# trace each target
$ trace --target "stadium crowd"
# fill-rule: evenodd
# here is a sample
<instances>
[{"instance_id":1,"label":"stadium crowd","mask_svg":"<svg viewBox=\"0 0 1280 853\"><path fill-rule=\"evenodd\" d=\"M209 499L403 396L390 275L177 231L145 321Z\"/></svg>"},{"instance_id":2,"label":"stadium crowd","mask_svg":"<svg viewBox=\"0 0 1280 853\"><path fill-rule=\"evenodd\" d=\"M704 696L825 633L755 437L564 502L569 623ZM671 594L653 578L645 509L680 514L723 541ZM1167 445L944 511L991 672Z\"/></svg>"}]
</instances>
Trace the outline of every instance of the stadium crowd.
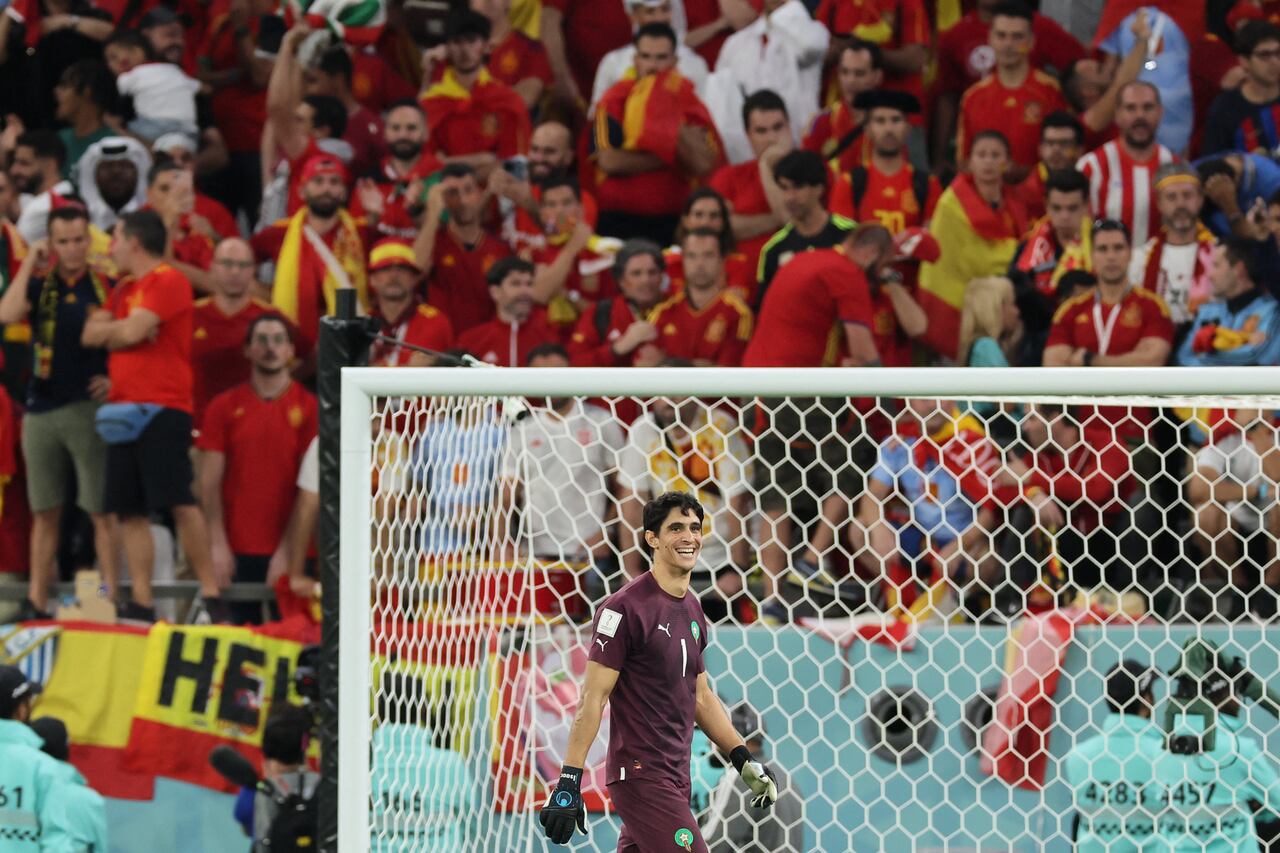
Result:
<instances>
[{"instance_id":1,"label":"stadium crowd","mask_svg":"<svg viewBox=\"0 0 1280 853\"><path fill-rule=\"evenodd\" d=\"M387 3L385 27L334 29L262 1L8 0L0 20L0 276L6 394L0 391L0 583L27 586L27 599L0 619L46 616L55 575L97 563L110 595L127 571L122 617L154 620L155 521L173 528L209 620L247 621L257 614L223 599L233 581L267 583L304 597L316 502L314 373L318 324L344 288L382 325L369 362L386 366L452 364L463 353L496 366L1231 366L1280 364L1280 165L1280 2L1040 3L975 0L461 0L432 28L398 0ZM1191 451L1195 423L1143 409L1031 407L1010 418L991 405L793 401L725 409L683 399L606 407L554 399L510 431L461 421L417 453L419 481L446 474L449 433L523 450L522 456L497 452L486 480L427 494L427 516L499 499L519 513L534 556L640 569L635 517L644 498L678 485L697 492L714 517L707 596L725 618L782 622L795 616L782 579L853 606L910 607L930 577L986 593L985 613L1017 607L1051 562L1048 531L1074 586L1170 591L1170 565L1248 596L1229 609L1275 615L1279 464L1269 412L1221 413ZM447 518L424 533L428 554L457 549ZM757 562L765 571L750 597L743 584Z\"/></svg>"}]
</instances>

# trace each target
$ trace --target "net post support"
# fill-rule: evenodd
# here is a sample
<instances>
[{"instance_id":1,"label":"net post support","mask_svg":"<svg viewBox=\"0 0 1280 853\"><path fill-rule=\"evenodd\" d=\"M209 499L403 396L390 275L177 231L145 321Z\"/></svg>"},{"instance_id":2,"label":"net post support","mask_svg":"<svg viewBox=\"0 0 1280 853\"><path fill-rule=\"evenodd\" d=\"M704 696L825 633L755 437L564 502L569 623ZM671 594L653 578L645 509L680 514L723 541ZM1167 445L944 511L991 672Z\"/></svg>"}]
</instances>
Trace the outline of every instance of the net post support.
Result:
<instances>
[{"instance_id":1,"label":"net post support","mask_svg":"<svg viewBox=\"0 0 1280 853\"><path fill-rule=\"evenodd\" d=\"M364 364L367 359L369 335L366 319L358 316L355 289L345 288L335 291L335 314L321 318L317 349L318 364L317 372L320 502L318 525L319 573L321 584L321 645L319 731L321 746L321 777L317 792L319 811L319 848L322 853L338 853L338 757L339 663L340 562L341 450L341 385L343 368Z\"/></svg>"}]
</instances>

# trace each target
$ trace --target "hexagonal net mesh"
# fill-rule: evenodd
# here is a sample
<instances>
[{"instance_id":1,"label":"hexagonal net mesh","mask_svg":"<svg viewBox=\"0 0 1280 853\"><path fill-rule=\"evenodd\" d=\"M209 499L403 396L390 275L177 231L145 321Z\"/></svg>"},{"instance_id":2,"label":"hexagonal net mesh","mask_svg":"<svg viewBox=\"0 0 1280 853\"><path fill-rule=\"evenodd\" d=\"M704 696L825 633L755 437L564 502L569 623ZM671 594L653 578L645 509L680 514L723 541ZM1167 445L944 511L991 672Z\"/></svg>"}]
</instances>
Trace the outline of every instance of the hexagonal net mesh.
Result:
<instances>
[{"instance_id":1,"label":"hexagonal net mesh","mask_svg":"<svg viewBox=\"0 0 1280 853\"><path fill-rule=\"evenodd\" d=\"M765 399L676 395L640 398L370 397L368 498L371 661L368 767L372 849L542 850L536 815L558 777L601 603L648 566L640 535L644 502L670 489L696 494L706 512L701 556L690 581L711 626L705 664L711 684L754 747L784 780L782 800L767 818L746 807L746 788L703 735L695 735L690 762L690 809L712 850L883 850L1254 849L1280 815L1280 780L1264 747L1274 730L1277 610L1280 454L1271 401L1263 398L967 400L795 396ZM608 710L582 780L591 836L584 849L612 849L620 827L605 788Z\"/></svg>"}]
</instances>

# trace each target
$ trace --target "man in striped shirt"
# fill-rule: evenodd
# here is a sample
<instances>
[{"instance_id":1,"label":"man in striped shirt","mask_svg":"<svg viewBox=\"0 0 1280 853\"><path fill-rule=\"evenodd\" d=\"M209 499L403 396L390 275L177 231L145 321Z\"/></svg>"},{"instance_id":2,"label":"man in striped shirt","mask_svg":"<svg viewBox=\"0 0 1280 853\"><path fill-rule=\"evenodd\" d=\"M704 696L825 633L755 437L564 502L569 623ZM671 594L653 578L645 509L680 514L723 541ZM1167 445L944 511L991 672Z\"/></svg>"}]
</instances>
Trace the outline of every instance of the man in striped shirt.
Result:
<instances>
[{"instance_id":1,"label":"man in striped shirt","mask_svg":"<svg viewBox=\"0 0 1280 853\"><path fill-rule=\"evenodd\" d=\"M1135 81L1124 87L1119 95L1115 122L1120 136L1085 155L1076 166L1090 181L1090 205L1095 216L1122 221L1130 231L1134 245L1143 245L1160 228L1160 219L1154 196L1154 174L1161 166L1174 160L1177 155L1156 141L1156 131L1164 115L1158 90L1146 81Z\"/></svg>"}]
</instances>

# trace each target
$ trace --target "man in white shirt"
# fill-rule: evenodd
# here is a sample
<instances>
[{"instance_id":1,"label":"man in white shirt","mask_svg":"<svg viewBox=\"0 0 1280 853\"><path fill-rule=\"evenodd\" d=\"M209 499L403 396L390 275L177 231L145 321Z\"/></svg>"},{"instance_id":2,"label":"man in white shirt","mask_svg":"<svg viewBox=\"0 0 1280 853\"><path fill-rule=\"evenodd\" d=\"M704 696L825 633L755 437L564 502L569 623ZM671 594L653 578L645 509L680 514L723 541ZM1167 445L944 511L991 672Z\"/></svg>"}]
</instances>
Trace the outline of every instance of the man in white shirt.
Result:
<instances>
[{"instance_id":1,"label":"man in white shirt","mask_svg":"<svg viewBox=\"0 0 1280 853\"><path fill-rule=\"evenodd\" d=\"M20 213L15 227L29 244L47 237L47 221L55 196L66 196L74 193L74 185L60 177L67 155L65 145L53 130L36 130L22 133L17 139L9 174L15 188L20 194L19 201Z\"/></svg>"},{"instance_id":2,"label":"man in white shirt","mask_svg":"<svg viewBox=\"0 0 1280 853\"><path fill-rule=\"evenodd\" d=\"M1216 240L1200 219L1205 195L1199 175L1195 169L1184 163L1170 163L1161 167L1154 175L1154 195L1163 228L1144 245L1135 248L1128 278L1135 284L1157 293L1165 300L1176 328L1183 329L1191 323L1200 305L1213 299L1213 289L1209 277Z\"/></svg>"},{"instance_id":3,"label":"man in white shirt","mask_svg":"<svg viewBox=\"0 0 1280 853\"><path fill-rule=\"evenodd\" d=\"M673 27L680 39L676 52L677 71L693 84L699 97L704 97L709 71L707 64L700 55L683 43L683 27L678 27L674 20L672 0L623 0L635 31L649 23L663 23ZM597 69L591 99L592 110L606 92L624 77L632 67L635 50L635 43L629 43L610 52L603 57Z\"/></svg>"},{"instance_id":4,"label":"man in white shirt","mask_svg":"<svg viewBox=\"0 0 1280 853\"><path fill-rule=\"evenodd\" d=\"M639 548L630 548L625 538L641 528L640 515L645 502L667 491L683 491L695 495L706 511L701 567L704 571L695 574L695 588L704 589L706 578L726 568L749 569L753 551L746 535L744 520L749 511L750 457L744 438L744 432L733 416L697 398L656 399L646 413L632 425L627 444L619 458L619 481L624 521L624 568L628 577L634 577L646 570ZM680 366L680 360L669 359L663 366Z\"/></svg>"},{"instance_id":5,"label":"man in white shirt","mask_svg":"<svg viewBox=\"0 0 1280 853\"><path fill-rule=\"evenodd\" d=\"M823 63L831 36L824 25L814 20L802 0L764 0L762 13L754 22L729 37L723 45L713 73L707 84L705 101L711 110L731 163L739 163L754 157L743 127L741 109L745 98L766 87L780 95L786 104L794 138L800 139L819 108Z\"/></svg>"},{"instance_id":6,"label":"man in white shirt","mask_svg":"<svg viewBox=\"0 0 1280 853\"><path fill-rule=\"evenodd\" d=\"M539 559L583 563L610 552L608 532L613 476L624 441L621 428L610 413L577 397L553 398L535 408L512 429L502 467L502 495L509 542L515 542L517 554L531 554ZM526 361L529 367L570 367L568 355L560 345L552 343L533 348ZM513 527L517 505L523 516L523 527L518 536Z\"/></svg>"}]
</instances>

